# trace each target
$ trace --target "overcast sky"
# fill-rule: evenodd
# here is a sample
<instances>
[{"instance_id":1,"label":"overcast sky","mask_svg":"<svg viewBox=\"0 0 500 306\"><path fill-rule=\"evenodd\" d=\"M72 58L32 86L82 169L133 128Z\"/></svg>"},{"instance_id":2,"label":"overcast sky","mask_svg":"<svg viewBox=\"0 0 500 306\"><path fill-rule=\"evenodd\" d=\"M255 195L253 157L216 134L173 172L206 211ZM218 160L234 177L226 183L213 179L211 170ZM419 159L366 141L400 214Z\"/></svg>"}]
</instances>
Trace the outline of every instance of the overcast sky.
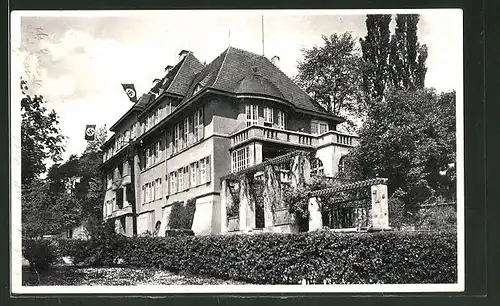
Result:
<instances>
[{"instance_id":1,"label":"overcast sky","mask_svg":"<svg viewBox=\"0 0 500 306\"><path fill-rule=\"evenodd\" d=\"M21 44L24 50L15 54L38 75L42 85L35 90L43 95L48 102L48 107L56 110L60 117L60 126L67 137L65 159L71 154L79 154L85 149L84 130L86 124L107 125L108 128L132 106L120 84L129 82L135 84L139 95L150 88L153 80L163 76L164 66L177 64L179 52L184 49L192 51L200 61L209 63L229 45L257 53L262 54L261 15L264 15L265 56L280 55L280 67L288 75L292 77L297 73L296 64L301 58L301 48L308 48L322 43L321 36L349 31L357 38L364 37L366 30L364 14L349 14L339 11L324 11L320 13L308 14L299 11L291 12L232 12L216 11L194 12L165 11L161 12L123 12L112 16L108 13L101 12L98 16L87 13L52 13L48 15L32 14L13 21L12 41L14 46ZM427 45L429 50L426 86L442 91L461 88L462 72L462 16L459 10L420 11L421 18L418 27L419 42ZM41 28L48 35L41 40L34 39L35 28Z\"/></svg>"}]
</instances>

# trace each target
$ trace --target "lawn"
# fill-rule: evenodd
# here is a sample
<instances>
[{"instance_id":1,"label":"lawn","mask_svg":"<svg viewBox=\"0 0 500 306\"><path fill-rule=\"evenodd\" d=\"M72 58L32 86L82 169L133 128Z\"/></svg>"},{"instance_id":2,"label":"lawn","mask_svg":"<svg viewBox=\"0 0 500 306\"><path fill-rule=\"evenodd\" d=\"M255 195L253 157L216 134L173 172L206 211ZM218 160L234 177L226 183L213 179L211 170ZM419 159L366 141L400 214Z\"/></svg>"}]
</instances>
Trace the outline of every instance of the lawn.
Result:
<instances>
[{"instance_id":1,"label":"lawn","mask_svg":"<svg viewBox=\"0 0 500 306\"><path fill-rule=\"evenodd\" d=\"M96 286L103 285L121 286L132 285L230 285L245 284L240 282L223 280L213 278L179 274L175 274L167 271L154 269L124 268L95 268L68 266L54 266L48 272L38 274L29 272L27 268L23 268L23 286L35 286L39 285L46 286L58 286L62 285L69 286L92 285Z\"/></svg>"}]
</instances>

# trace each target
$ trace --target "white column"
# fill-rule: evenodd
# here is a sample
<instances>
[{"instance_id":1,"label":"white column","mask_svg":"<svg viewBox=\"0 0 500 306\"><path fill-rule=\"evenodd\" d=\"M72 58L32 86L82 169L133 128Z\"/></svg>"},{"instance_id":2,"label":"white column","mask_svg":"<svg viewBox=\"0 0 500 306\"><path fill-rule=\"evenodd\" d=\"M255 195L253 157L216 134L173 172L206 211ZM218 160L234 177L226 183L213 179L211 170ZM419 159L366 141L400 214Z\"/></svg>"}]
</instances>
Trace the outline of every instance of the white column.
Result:
<instances>
[{"instance_id":1,"label":"white column","mask_svg":"<svg viewBox=\"0 0 500 306\"><path fill-rule=\"evenodd\" d=\"M319 229L321 229L323 225L322 222L322 216L320 207L318 199L315 197L313 197L309 199L309 231L313 231Z\"/></svg>"},{"instance_id":2,"label":"white column","mask_svg":"<svg viewBox=\"0 0 500 306\"><path fill-rule=\"evenodd\" d=\"M229 188L227 180L223 180L222 182L220 198L220 216L219 220L220 224L220 233L223 234L227 233L227 207L232 204L232 200L231 195L228 189Z\"/></svg>"},{"instance_id":3,"label":"white column","mask_svg":"<svg viewBox=\"0 0 500 306\"><path fill-rule=\"evenodd\" d=\"M372 219L371 226L373 230L386 230L390 229L389 225L388 210L388 198L387 185L380 184L378 185L371 186L372 200L372 208L371 215Z\"/></svg>"}]
</instances>

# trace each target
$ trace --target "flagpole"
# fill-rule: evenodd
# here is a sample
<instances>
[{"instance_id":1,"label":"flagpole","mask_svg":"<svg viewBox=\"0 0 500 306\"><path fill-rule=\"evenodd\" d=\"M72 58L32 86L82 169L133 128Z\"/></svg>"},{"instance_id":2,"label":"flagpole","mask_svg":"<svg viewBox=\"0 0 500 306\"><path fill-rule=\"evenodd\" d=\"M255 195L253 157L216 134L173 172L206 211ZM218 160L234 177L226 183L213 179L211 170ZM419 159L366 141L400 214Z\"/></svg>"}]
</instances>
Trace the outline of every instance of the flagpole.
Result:
<instances>
[{"instance_id":1,"label":"flagpole","mask_svg":"<svg viewBox=\"0 0 500 306\"><path fill-rule=\"evenodd\" d=\"M232 45L231 44L230 42L231 34L230 29L229 27L228 34L228 46Z\"/></svg>"},{"instance_id":2,"label":"flagpole","mask_svg":"<svg viewBox=\"0 0 500 306\"><path fill-rule=\"evenodd\" d=\"M265 54L264 49L265 51L264 46L264 19L262 14L261 17L261 22L262 38L262 55L264 56Z\"/></svg>"}]
</instances>

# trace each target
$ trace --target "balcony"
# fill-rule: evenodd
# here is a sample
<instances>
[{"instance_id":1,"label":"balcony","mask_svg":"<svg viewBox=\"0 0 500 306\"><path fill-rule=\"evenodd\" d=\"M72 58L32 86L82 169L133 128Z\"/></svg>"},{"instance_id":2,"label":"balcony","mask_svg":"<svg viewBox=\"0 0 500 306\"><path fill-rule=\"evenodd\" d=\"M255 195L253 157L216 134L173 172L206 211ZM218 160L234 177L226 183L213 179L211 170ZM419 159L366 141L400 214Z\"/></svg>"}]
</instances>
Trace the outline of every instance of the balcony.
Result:
<instances>
[{"instance_id":1,"label":"balcony","mask_svg":"<svg viewBox=\"0 0 500 306\"><path fill-rule=\"evenodd\" d=\"M269 127L254 125L246 128L233 134L230 136L231 142L231 147L237 146L255 139L261 140L265 140L278 143L288 144L292 144L303 147L307 147L312 148L315 144L315 139L314 135L304 133L278 129Z\"/></svg>"},{"instance_id":2,"label":"balcony","mask_svg":"<svg viewBox=\"0 0 500 306\"><path fill-rule=\"evenodd\" d=\"M357 144L357 137L335 131L329 131L320 135L316 135L288 130L284 130L258 125L252 125L254 126L247 127L231 135L230 134L231 146L232 148L251 141L256 140L268 141L278 143L293 145L305 148L316 148L320 146L331 144L335 144L352 147Z\"/></svg>"}]
</instances>

